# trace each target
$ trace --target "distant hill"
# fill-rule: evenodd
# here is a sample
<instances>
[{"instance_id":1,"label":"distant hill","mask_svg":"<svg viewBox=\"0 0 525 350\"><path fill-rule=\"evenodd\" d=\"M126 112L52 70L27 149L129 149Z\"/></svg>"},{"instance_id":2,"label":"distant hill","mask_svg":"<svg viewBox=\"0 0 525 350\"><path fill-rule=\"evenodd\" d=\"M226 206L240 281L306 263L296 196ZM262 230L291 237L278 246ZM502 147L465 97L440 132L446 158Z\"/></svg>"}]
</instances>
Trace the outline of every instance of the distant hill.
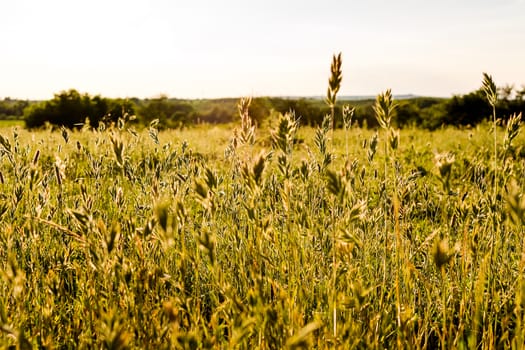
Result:
<instances>
[{"instance_id":1,"label":"distant hill","mask_svg":"<svg viewBox=\"0 0 525 350\"><path fill-rule=\"evenodd\" d=\"M375 100L377 95L340 95L342 96L337 96L337 100L342 101L356 101ZM327 97L318 95L319 96L283 96L280 98L291 99L302 99L323 100ZM404 100L417 98L422 97L412 94L401 94L397 95L393 95L394 99L399 100Z\"/></svg>"}]
</instances>

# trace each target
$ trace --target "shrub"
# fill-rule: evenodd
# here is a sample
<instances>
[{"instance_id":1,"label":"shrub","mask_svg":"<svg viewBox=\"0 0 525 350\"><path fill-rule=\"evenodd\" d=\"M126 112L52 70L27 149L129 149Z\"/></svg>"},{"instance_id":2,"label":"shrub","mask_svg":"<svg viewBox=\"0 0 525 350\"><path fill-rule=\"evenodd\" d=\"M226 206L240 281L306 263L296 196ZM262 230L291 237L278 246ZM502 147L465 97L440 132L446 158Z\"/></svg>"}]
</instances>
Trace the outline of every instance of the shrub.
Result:
<instances>
[{"instance_id":1,"label":"shrub","mask_svg":"<svg viewBox=\"0 0 525 350\"><path fill-rule=\"evenodd\" d=\"M27 128L37 128L49 123L53 125L71 128L81 125L88 119L92 125L97 126L100 121L116 122L120 118L127 114L134 114L134 107L131 102L123 100L111 100L97 96L92 97L87 94L81 94L77 91L72 89L55 95L52 100L43 102L29 106L24 112L24 117Z\"/></svg>"}]
</instances>

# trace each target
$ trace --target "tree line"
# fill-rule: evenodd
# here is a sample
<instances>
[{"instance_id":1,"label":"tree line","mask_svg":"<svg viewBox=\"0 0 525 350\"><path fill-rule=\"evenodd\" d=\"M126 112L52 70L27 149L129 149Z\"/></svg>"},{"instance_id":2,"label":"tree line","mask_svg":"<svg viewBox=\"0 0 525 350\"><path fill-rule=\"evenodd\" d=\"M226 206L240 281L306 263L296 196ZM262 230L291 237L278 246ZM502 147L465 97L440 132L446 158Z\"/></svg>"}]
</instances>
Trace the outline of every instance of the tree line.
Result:
<instances>
[{"instance_id":1,"label":"tree line","mask_svg":"<svg viewBox=\"0 0 525 350\"><path fill-rule=\"evenodd\" d=\"M100 123L114 123L132 116L139 125L147 125L154 120L159 120L160 128L179 128L201 123L217 124L234 122L238 120L237 99L211 99L189 100L175 99L164 96L148 99L112 99L80 93L72 89L55 94L52 100L35 102L8 99L0 100L0 119L24 119L27 128L38 128L47 125L75 128L85 124L87 119L95 128ZM416 97L397 101L395 122L397 127L415 127L434 129L448 125L460 127L473 126L491 117L492 108L488 103L481 89L468 94L455 96L448 98ZM316 126L321 124L324 116L330 113L330 107L320 98L298 98L257 97L253 99L250 108L251 117L261 126L270 123L277 113L294 112L301 125ZM374 99L353 101L339 101L335 108L335 127L342 127L342 121L336 116L340 116L343 104L349 104L355 108L353 123L366 128L376 128L377 124L373 109ZM504 119L512 114L525 111L525 86L520 90L507 86L499 89L499 96L497 106L497 115Z\"/></svg>"},{"instance_id":2,"label":"tree line","mask_svg":"<svg viewBox=\"0 0 525 350\"><path fill-rule=\"evenodd\" d=\"M29 106L30 102L29 101L12 99L7 97L0 101L0 120L12 120L21 119L24 113L24 109Z\"/></svg>"}]
</instances>

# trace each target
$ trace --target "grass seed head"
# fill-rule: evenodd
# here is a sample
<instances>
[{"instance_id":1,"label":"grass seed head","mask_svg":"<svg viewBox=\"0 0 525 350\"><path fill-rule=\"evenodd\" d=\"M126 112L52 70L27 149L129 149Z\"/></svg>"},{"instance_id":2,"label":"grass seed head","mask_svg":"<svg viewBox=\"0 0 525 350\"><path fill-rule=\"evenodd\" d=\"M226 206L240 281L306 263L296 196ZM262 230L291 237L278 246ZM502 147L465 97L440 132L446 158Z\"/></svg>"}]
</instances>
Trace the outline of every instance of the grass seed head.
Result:
<instances>
[{"instance_id":1,"label":"grass seed head","mask_svg":"<svg viewBox=\"0 0 525 350\"><path fill-rule=\"evenodd\" d=\"M492 107L496 106L498 97L497 94L497 89L496 85L493 80L492 76L486 73L483 73L483 77L482 90L484 92L488 102L489 102Z\"/></svg>"},{"instance_id":2,"label":"grass seed head","mask_svg":"<svg viewBox=\"0 0 525 350\"><path fill-rule=\"evenodd\" d=\"M450 153L436 153L434 159L435 163L441 177L444 179L449 177L451 172L452 166L455 162L455 158L454 154Z\"/></svg>"},{"instance_id":3,"label":"grass seed head","mask_svg":"<svg viewBox=\"0 0 525 350\"><path fill-rule=\"evenodd\" d=\"M440 239L436 241L433 250L432 254L433 258L435 264L438 269L442 269L445 265L449 263L454 254L454 250L450 249L448 239L444 238L445 239Z\"/></svg>"},{"instance_id":4,"label":"grass seed head","mask_svg":"<svg viewBox=\"0 0 525 350\"><path fill-rule=\"evenodd\" d=\"M394 111L397 106L394 102L392 94L390 88L383 93L379 94L376 99L376 101L373 107L377 120L379 124L382 128L386 130L390 128L391 124L391 120L393 116Z\"/></svg>"}]
</instances>

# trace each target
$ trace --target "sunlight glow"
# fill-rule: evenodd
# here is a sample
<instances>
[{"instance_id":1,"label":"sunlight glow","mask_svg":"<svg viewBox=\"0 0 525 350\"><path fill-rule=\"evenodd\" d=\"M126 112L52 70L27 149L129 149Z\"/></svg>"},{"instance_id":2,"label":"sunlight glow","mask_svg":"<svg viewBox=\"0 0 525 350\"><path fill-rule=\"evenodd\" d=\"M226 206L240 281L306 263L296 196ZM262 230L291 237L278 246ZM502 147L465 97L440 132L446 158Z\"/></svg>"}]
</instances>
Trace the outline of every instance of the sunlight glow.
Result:
<instances>
[{"instance_id":1,"label":"sunlight glow","mask_svg":"<svg viewBox=\"0 0 525 350\"><path fill-rule=\"evenodd\" d=\"M0 46L0 97L40 99L49 98L56 92L71 88L108 97L149 97L163 93L174 97L191 98L262 95L312 96L325 94L330 59L333 53L342 52L344 77L341 94L354 95L376 94L388 88L399 94L411 93L421 95L444 96L471 91L478 88L482 71L490 72L499 84L525 84L525 48L523 44L525 3L519 0L489 1L417 1L413 0L387 1L275 1L201 0L189 2L160 0L148 1L66 1L8 0L0 2Z\"/></svg>"}]
</instances>

